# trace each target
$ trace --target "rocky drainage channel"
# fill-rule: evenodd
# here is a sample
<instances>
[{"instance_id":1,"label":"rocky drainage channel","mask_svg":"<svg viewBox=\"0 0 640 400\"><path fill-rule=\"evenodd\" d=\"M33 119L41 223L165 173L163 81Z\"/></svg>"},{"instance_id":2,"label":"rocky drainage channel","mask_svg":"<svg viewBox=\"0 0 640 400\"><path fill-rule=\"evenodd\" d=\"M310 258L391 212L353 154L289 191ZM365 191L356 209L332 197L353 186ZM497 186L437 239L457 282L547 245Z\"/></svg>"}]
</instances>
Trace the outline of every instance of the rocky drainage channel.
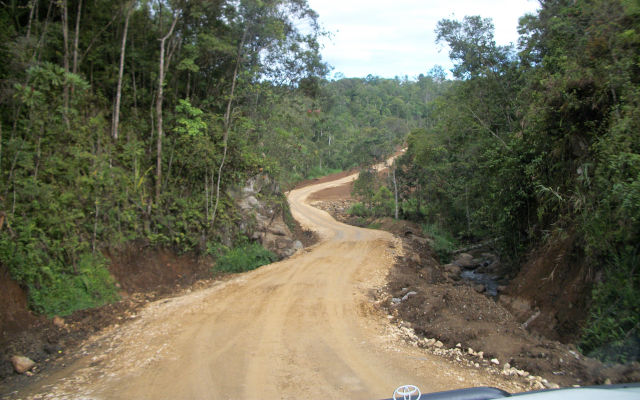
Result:
<instances>
[{"instance_id":1,"label":"rocky drainage channel","mask_svg":"<svg viewBox=\"0 0 640 400\"><path fill-rule=\"evenodd\" d=\"M467 253L461 253L456 256L453 262L444 266L445 271L449 277L455 280L461 279L472 285L477 292L486 294L493 297L497 297L498 293L505 288L498 281L497 272L500 267L500 263L498 257L491 253L482 253L479 258Z\"/></svg>"}]
</instances>

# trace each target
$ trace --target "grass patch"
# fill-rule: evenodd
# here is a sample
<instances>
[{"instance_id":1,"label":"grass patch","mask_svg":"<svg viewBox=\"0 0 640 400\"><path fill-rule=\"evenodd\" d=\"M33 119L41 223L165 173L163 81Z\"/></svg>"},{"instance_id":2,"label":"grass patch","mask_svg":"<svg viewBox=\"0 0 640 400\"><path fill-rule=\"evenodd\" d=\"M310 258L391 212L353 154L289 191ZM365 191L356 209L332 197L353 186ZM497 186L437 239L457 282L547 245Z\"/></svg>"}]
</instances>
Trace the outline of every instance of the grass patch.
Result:
<instances>
[{"instance_id":1,"label":"grass patch","mask_svg":"<svg viewBox=\"0 0 640 400\"><path fill-rule=\"evenodd\" d=\"M371 215L371 213L369 209L361 202L357 202L350 206L347 212L350 215L360 217L367 217Z\"/></svg>"},{"instance_id":2,"label":"grass patch","mask_svg":"<svg viewBox=\"0 0 640 400\"><path fill-rule=\"evenodd\" d=\"M230 273L238 273L252 270L264 265L272 263L278 259L276 255L263 247L258 243L248 243L231 249L219 258L214 268L216 271Z\"/></svg>"},{"instance_id":3,"label":"grass patch","mask_svg":"<svg viewBox=\"0 0 640 400\"><path fill-rule=\"evenodd\" d=\"M313 179L318 178L337 173L342 172L342 170L340 169L327 168L323 167L322 168L318 167L314 167L309 170L309 171L307 175L307 179Z\"/></svg>"}]
</instances>

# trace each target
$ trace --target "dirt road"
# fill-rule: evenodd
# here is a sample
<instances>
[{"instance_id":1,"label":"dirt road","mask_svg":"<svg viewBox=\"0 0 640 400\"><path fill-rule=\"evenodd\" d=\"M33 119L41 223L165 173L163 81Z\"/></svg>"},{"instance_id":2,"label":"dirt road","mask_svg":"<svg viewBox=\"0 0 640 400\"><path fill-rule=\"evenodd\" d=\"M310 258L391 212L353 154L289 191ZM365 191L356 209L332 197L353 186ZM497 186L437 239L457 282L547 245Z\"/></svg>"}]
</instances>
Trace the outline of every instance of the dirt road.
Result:
<instances>
[{"instance_id":1,"label":"dirt road","mask_svg":"<svg viewBox=\"0 0 640 400\"><path fill-rule=\"evenodd\" d=\"M353 175L331 182L327 182L292 191L288 195L294 217L305 227L318 231L322 239L318 244L285 260L236 277L208 288L174 298L151 303L136 316L91 338L83 347L84 357L15 397L28 398L162 399L221 399L336 398L377 399L390 397L397 386L409 383L417 385L425 392L482 385L498 386L508 390L518 390L515 384L479 369L460 366L411 346L398 339L386 316L371 304L370 291L383 285L395 253L401 251L399 242L386 232L362 229L338 223L326 213L308 205L305 201L311 193L353 180Z\"/></svg>"}]
</instances>

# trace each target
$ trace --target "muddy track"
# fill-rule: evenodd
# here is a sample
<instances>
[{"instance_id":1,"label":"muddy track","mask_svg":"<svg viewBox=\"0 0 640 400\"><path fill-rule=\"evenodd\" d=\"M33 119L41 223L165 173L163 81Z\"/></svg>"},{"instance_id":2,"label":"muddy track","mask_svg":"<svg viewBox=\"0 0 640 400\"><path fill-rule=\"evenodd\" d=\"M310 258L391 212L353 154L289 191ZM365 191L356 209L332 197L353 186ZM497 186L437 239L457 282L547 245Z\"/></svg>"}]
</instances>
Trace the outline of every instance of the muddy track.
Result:
<instances>
[{"instance_id":1,"label":"muddy track","mask_svg":"<svg viewBox=\"0 0 640 400\"><path fill-rule=\"evenodd\" d=\"M385 313L372 304L372 291L383 286L396 255L402 251L400 242L389 233L358 228L337 222L326 213L306 204L311 193L350 182L355 174L332 181L320 183L291 191L288 195L293 215L305 228L317 231L321 238L319 243L287 259L182 296L151 303L127 322L109 328L88 340L80 350L85 355L77 361L16 394L15 398L176 399L207 399L346 398L369 399L389 398L398 385L410 383L419 385L423 392L483 385L497 386L513 392L522 389L517 383L479 369L466 367L427 353L400 340Z\"/></svg>"}]
</instances>

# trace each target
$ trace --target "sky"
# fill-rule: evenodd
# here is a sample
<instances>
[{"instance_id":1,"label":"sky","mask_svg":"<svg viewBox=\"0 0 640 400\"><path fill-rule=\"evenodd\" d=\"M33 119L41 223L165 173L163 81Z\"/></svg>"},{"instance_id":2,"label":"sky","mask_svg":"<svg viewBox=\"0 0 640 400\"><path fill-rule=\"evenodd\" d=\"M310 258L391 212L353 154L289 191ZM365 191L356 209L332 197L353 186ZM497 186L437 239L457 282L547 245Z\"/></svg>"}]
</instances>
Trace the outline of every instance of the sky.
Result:
<instances>
[{"instance_id":1,"label":"sky","mask_svg":"<svg viewBox=\"0 0 640 400\"><path fill-rule=\"evenodd\" d=\"M440 65L448 72L452 67L446 45L435 43L436 36L434 32L438 21L444 18L461 20L465 15L479 15L485 18L492 18L495 28L495 39L499 46L517 42L518 18L527 13L534 13L540 4L535 0L307 0L310 5L319 15L319 20L324 28L332 33L332 38L324 38L322 53L324 60L334 67L329 76L334 78L337 72L347 77L365 77L370 74L384 78L405 77L413 80L420 74L426 74L434 65Z\"/></svg>"}]
</instances>

